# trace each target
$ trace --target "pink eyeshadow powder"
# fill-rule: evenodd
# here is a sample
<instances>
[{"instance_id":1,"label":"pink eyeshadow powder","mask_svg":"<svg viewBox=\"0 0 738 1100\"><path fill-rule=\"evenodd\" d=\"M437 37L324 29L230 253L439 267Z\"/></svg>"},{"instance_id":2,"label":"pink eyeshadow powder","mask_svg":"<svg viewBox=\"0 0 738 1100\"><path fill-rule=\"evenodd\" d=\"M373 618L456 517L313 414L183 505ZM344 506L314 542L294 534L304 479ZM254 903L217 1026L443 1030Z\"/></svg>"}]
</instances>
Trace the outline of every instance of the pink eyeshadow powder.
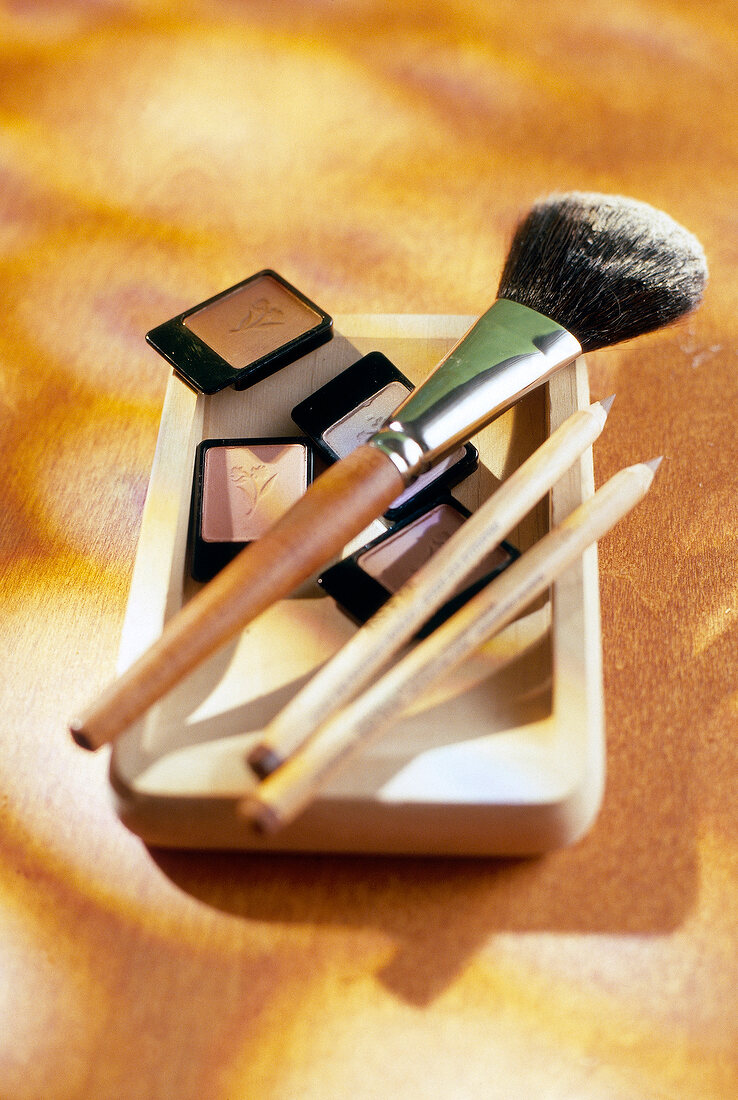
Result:
<instances>
[{"instance_id":1,"label":"pink eyeshadow powder","mask_svg":"<svg viewBox=\"0 0 738 1100\"><path fill-rule=\"evenodd\" d=\"M234 368L240 369L281 347L314 328L321 317L271 276L265 275L252 281L185 317L182 323Z\"/></svg>"},{"instance_id":2,"label":"pink eyeshadow powder","mask_svg":"<svg viewBox=\"0 0 738 1100\"><path fill-rule=\"evenodd\" d=\"M212 446L206 451L203 475L203 496L201 536L205 542L247 542L258 538L302 496L307 488L307 450L301 443L224 446Z\"/></svg>"}]
</instances>

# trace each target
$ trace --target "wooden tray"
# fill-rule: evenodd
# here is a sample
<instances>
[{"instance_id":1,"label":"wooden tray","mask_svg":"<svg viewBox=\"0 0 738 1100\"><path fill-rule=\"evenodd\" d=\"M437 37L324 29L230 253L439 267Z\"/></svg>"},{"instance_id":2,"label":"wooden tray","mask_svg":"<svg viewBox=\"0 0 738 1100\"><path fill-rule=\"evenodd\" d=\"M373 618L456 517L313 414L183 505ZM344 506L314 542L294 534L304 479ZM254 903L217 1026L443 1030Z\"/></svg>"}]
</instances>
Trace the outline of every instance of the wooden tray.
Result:
<instances>
[{"instance_id":1,"label":"wooden tray","mask_svg":"<svg viewBox=\"0 0 738 1100\"><path fill-rule=\"evenodd\" d=\"M533 854L573 842L589 827L598 809L605 779L597 557L594 547L554 585L547 598L489 645L454 678L351 759L319 799L290 827L270 838L255 837L235 816L236 801L253 781L243 759L259 730L309 676L356 629L328 597L308 581L296 596L279 602L163 700L112 747L110 779L118 813L124 824L153 846L476 855ZM119 667L122 671L160 634L163 624L197 588L186 575L187 533L195 447L202 438L295 434L289 411L295 404L369 350L381 350L417 384L474 320L455 316L356 316L337 317L335 339L251 389L198 397L173 375L168 385L121 643ZM580 359L473 439L480 452L480 469L453 491L455 496L472 509L569 413L589 403L586 367ZM523 550L545 530L594 490L590 451L510 537ZM383 529L379 520L352 545L358 546Z\"/></svg>"}]
</instances>

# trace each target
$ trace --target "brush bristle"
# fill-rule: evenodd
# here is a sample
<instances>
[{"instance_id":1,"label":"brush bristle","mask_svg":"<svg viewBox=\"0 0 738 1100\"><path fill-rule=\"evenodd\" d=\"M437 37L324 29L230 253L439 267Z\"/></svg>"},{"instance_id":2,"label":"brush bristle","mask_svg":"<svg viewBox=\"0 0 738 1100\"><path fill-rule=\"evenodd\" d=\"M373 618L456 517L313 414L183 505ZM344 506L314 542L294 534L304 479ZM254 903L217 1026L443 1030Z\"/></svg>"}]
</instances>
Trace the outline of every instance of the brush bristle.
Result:
<instances>
[{"instance_id":1,"label":"brush bristle","mask_svg":"<svg viewBox=\"0 0 738 1100\"><path fill-rule=\"evenodd\" d=\"M700 241L669 216L646 203L619 196L574 192L554 195L535 204L516 231L501 278L498 296L523 304L556 321L575 336L585 351L607 346L666 325L695 308L701 300L707 278L707 265Z\"/></svg>"}]
</instances>

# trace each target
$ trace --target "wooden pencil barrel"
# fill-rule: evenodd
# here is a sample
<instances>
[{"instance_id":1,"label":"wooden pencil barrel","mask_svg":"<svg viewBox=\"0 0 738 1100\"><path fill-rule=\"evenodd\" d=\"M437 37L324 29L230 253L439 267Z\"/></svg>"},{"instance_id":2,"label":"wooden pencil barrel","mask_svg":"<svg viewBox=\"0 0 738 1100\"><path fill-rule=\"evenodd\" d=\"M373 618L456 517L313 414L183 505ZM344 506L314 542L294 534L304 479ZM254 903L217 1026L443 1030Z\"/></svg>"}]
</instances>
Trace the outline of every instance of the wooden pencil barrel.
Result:
<instances>
[{"instance_id":1,"label":"wooden pencil barrel","mask_svg":"<svg viewBox=\"0 0 738 1100\"><path fill-rule=\"evenodd\" d=\"M557 527L551 530L503 573L384 674L367 691L329 719L304 746L243 799L239 812L265 833L273 832L292 821L309 804L329 776L362 741L394 723L406 707L436 679L447 673L547 589L560 574L643 498L652 482L657 462L636 464L618 472L590 499L586 500Z\"/></svg>"}]
</instances>

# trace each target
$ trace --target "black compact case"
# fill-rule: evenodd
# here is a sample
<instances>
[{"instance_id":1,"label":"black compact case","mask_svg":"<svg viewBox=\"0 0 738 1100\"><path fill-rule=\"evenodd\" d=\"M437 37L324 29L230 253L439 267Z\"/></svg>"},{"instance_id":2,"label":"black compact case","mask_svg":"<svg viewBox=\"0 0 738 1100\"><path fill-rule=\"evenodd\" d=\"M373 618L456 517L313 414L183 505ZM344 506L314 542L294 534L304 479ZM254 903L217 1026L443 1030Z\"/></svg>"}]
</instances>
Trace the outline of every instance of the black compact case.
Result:
<instances>
[{"instance_id":1,"label":"black compact case","mask_svg":"<svg viewBox=\"0 0 738 1100\"><path fill-rule=\"evenodd\" d=\"M228 386L243 390L329 340L332 335L332 318L292 285L271 269L265 269L151 330L146 336L147 342L168 361L177 373L197 391L210 395Z\"/></svg>"},{"instance_id":2,"label":"black compact case","mask_svg":"<svg viewBox=\"0 0 738 1100\"><path fill-rule=\"evenodd\" d=\"M294 407L291 414L296 425L312 439L327 461L332 462L341 459L379 430L397 407L415 389L409 379L383 354L375 351L364 356ZM449 457L437 463L413 482L393 503L384 515L391 521L400 520L429 505L476 469L478 462L478 451L471 443L463 444Z\"/></svg>"},{"instance_id":3,"label":"black compact case","mask_svg":"<svg viewBox=\"0 0 738 1100\"><path fill-rule=\"evenodd\" d=\"M465 507L448 495L431 508L417 511L321 574L317 582L353 621L360 625L368 620L424 563L431 555L471 514ZM465 585L434 613L417 633L418 638L425 637L492 580L519 556L519 550L504 540L480 565ZM446 524L433 522L445 511ZM379 570L373 567L380 559L380 554L385 559Z\"/></svg>"}]
</instances>

